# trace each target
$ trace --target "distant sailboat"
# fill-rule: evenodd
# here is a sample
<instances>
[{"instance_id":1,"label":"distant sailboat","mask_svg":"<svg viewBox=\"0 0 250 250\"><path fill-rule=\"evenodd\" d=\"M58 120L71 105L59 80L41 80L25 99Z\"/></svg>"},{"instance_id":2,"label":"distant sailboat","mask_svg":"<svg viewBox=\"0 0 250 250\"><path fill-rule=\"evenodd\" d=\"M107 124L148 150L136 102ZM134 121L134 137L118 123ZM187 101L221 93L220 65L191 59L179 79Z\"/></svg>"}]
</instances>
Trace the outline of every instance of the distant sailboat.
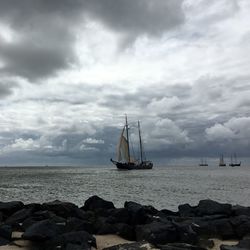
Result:
<instances>
[{"instance_id":1,"label":"distant sailboat","mask_svg":"<svg viewBox=\"0 0 250 250\"><path fill-rule=\"evenodd\" d=\"M233 157L231 154L231 163L228 165L232 167L241 166L241 162L239 162L237 161L237 157L235 153Z\"/></svg>"},{"instance_id":2,"label":"distant sailboat","mask_svg":"<svg viewBox=\"0 0 250 250\"><path fill-rule=\"evenodd\" d=\"M120 170L135 170L152 169L154 164L150 161L145 160L145 156L143 159L144 152L143 151L140 126L139 120L138 123L139 140L140 156L140 160L135 160L131 155L130 149L129 130L127 119L127 115L125 118L125 124L122 131L119 142L118 141L117 156L117 161L111 159L111 162L116 165L116 167Z\"/></svg>"},{"instance_id":3,"label":"distant sailboat","mask_svg":"<svg viewBox=\"0 0 250 250\"><path fill-rule=\"evenodd\" d=\"M220 157L219 166L221 167L225 167L226 165L226 163L224 161L223 153Z\"/></svg>"},{"instance_id":4,"label":"distant sailboat","mask_svg":"<svg viewBox=\"0 0 250 250\"><path fill-rule=\"evenodd\" d=\"M208 166L206 159L205 160L202 158L200 163L199 166Z\"/></svg>"}]
</instances>

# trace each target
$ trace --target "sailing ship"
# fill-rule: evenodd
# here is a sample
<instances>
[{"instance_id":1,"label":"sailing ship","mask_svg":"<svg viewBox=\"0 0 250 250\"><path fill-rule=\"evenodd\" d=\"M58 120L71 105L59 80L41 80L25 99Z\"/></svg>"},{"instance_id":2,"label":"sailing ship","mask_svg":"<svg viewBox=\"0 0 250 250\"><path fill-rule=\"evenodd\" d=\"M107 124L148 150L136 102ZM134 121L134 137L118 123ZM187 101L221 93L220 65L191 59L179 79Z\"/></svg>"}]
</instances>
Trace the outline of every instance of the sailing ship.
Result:
<instances>
[{"instance_id":1,"label":"sailing ship","mask_svg":"<svg viewBox=\"0 0 250 250\"><path fill-rule=\"evenodd\" d=\"M117 154L117 161L116 161L111 158L111 162L120 170L137 170L152 169L154 164L150 161L146 160L145 154L143 151L142 141L141 134L140 123L138 120L138 127L139 143L140 159L136 160L131 154L130 150L129 129L127 118L127 116L125 116L125 124L122 131L119 142L118 141Z\"/></svg>"},{"instance_id":2,"label":"sailing ship","mask_svg":"<svg viewBox=\"0 0 250 250\"><path fill-rule=\"evenodd\" d=\"M200 163L199 166L208 166L207 161L202 158Z\"/></svg>"},{"instance_id":3,"label":"sailing ship","mask_svg":"<svg viewBox=\"0 0 250 250\"><path fill-rule=\"evenodd\" d=\"M239 162L237 161L237 157L235 153L233 157L231 154L231 163L228 165L232 167L241 166L241 162Z\"/></svg>"},{"instance_id":4,"label":"sailing ship","mask_svg":"<svg viewBox=\"0 0 250 250\"><path fill-rule=\"evenodd\" d=\"M226 163L224 161L223 153L220 157L219 166L221 167L225 167L226 165Z\"/></svg>"}]
</instances>

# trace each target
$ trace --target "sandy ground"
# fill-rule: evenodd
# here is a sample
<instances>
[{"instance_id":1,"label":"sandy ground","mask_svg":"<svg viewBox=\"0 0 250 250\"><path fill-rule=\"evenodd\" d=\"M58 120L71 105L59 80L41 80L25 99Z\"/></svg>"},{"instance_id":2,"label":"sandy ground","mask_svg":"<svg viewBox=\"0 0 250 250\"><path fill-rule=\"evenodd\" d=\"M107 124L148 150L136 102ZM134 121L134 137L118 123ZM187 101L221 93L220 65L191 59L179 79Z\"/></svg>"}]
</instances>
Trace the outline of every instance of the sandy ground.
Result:
<instances>
[{"instance_id":1,"label":"sandy ground","mask_svg":"<svg viewBox=\"0 0 250 250\"><path fill-rule=\"evenodd\" d=\"M116 235L95 235L95 236L97 243L97 250L101 250L104 248L120 244L129 243L133 241L129 241L122 238ZM12 237L16 239L14 242L17 245L12 245L0 246L0 250L31 250L29 241L22 240L21 237L22 233L18 232L13 232ZM220 246L221 244L230 245L235 245L239 242L238 241L232 240L224 241L217 239L211 239L214 241L214 245L215 244L213 248L208 250L220 250Z\"/></svg>"}]
</instances>

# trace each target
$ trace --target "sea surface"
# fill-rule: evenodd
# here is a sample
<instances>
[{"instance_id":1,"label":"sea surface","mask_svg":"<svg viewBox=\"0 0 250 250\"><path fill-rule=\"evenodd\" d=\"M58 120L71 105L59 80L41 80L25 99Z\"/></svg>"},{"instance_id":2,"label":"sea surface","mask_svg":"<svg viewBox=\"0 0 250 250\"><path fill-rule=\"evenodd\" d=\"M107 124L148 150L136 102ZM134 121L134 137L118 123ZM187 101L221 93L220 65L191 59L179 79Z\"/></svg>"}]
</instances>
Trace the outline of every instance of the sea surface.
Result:
<instances>
[{"instance_id":1,"label":"sea surface","mask_svg":"<svg viewBox=\"0 0 250 250\"><path fill-rule=\"evenodd\" d=\"M125 201L134 201L146 205L152 205L159 209L167 208L176 211L179 204L188 203L195 206L199 200L208 198L216 200L220 202L250 206L250 167L228 167L224 168L214 167L200 167L196 166L192 167L169 166L167 167L156 167L152 170L123 171L119 171L111 167L35 167L18 167L0 168L0 201L5 201L20 200L26 203L38 202L40 203L50 201L57 199L72 202L80 206L82 206L87 198L93 195L97 195L105 199L112 201L118 207L122 207Z\"/></svg>"}]
</instances>

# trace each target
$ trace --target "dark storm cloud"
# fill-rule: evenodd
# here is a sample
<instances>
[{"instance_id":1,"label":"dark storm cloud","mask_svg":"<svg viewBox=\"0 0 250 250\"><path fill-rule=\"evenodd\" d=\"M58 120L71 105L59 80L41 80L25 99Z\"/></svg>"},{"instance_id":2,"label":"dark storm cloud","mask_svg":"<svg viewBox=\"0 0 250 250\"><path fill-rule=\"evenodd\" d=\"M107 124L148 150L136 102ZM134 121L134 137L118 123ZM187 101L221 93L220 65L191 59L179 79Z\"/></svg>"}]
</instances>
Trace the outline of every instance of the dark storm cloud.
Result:
<instances>
[{"instance_id":1,"label":"dark storm cloud","mask_svg":"<svg viewBox=\"0 0 250 250\"><path fill-rule=\"evenodd\" d=\"M165 31L182 23L184 16L181 7L183 0L153 0L144 1L142 0L83 0L85 1L55 0L51 1L45 0L26 0L20 1L16 0L0 1L0 21L11 28L13 32L16 36L11 43L0 42L0 56L3 60L4 64L2 71L8 74L21 76L33 81L53 75L59 70L68 68L77 61L74 49L75 35L75 29L83 26L85 20L100 21L103 25L124 35L125 39L130 39L134 40L137 36L144 34L149 35L160 35Z\"/></svg>"},{"instance_id":2,"label":"dark storm cloud","mask_svg":"<svg viewBox=\"0 0 250 250\"><path fill-rule=\"evenodd\" d=\"M121 33L124 32L129 37L133 39L142 34L151 35L161 35L165 31L174 27L182 23L184 19L184 14L181 7L184 0L146 0L148 1L140 0L106 0L102 1L98 0L92 0L90 1L85 1L86 3L87 9L91 15L100 20L111 28Z\"/></svg>"},{"instance_id":3,"label":"dark storm cloud","mask_svg":"<svg viewBox=\"0 0 250 250\"><path fill-rule=\"evenodd\" d=\"M13 90L13 88L17 87L18 85L14 83L10 82L1 82L1 79L0 81L0 98L4 98L12 94Z\"/></svg>"}]
</instances>

